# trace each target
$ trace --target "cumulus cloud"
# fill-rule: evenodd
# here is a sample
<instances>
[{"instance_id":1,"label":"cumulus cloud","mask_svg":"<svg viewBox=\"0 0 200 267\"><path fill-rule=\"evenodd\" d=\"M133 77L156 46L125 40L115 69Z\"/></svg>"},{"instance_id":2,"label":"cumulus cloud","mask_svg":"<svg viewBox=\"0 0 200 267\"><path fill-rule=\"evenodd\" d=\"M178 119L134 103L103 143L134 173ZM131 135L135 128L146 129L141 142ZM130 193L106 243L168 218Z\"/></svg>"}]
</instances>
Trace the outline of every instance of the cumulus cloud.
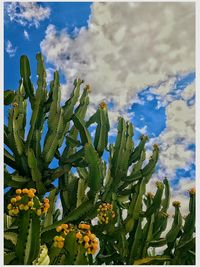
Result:
<instances>
[{"instance_id":1,"label":"cumulus cloud","mask_svg":"<svg viewBox=\"0 0 200 267\"><path fill-rule=\"evenodd\" d=\"M75 38L70 38L70 35L64 30L58 31L54 25L49 25L46 31L45 37L41 44L41 50L46 56L48 61L61 69L65 75L69 86L76 76L80 76L92 85L94 100L104 98L113 101L119 110L124 109L136 95L136 93L147 85L157 84L159 82L168 79L169 76L194 70L194 3L137 3L133 4L127 3L93 3L88 28L81 28L79 32ZM67 96L64 91L63 97Z\"/></svg>"},{"instance_id":2,"label":"cumulus cloud","mask_svg":"<svg viewBox=\"0 0 200 267\"><path fill-rule=\"evenodd\" d=\"M6 11L11 21L15 21L23 26L29 25L27 26L33 26L37 28L39 27L41 21L45 20L45 19L49 18L51 11L49 7L44 7L41 5L35 2L13 2L11 3L6 3L5 8Z\"/></svg>"},{"instance_id":3,"label":"cumulus cloud","mask_svg":"<svg viewBox=\"0 0 200 267\"><path fill-rule=\"evenodd\" d=\"M185 169L186 171L190 169L190 165L194 163L195 159L195 155L193 150L188 149L189 144L195 144L195 109L194 102L192 105L188 105L187 100L191 98L195 93L194 83L190 83L180 94L179 99L169 102L166 108L166 127L157 138L152 138L150 143L158 142L161 148L159 160L160 162L159 166L160 168L158 173L162 178L164 174L170 178L174 178L174 176L176 169Z\"/></svg>"},{"instance_id":4,"label":"cumulus cloud","mask_svg":"<svg viewBox=\"0 0 200 267\"><path fill-rule=\"evenodd\" d=\"M29 34L25 29L24 31L24 37L26 40L30 40Z\"/></svg>"},{"instance_id":5,"label":"cumulus cloud","mask_svg":"<svg viewBox=\"0 0 200 267\"><path fill-rule=\"evenodd\" d=\"M13 47L13 45L9 39L6 44L6 45L5 49L8 54L10 57L14 57L16 53L17 49L17 47Z\"/></svg>"}]
</instances>

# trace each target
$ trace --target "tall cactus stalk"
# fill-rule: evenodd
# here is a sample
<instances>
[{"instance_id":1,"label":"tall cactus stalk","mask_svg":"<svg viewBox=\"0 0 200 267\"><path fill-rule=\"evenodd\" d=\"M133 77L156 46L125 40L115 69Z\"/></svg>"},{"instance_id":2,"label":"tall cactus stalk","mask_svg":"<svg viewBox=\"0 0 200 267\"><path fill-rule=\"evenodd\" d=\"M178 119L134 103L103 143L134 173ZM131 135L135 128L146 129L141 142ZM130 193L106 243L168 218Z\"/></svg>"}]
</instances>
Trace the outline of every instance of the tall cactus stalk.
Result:
<instances>
[{"instance_id":1,"label":"tall cactus stalk","mask_svg":"<svg viewBox=\"0 0 200 267\"><path fill-rule=\"evenodd\" d=\"M43 57L39 52L36 57L37 63L37 90L31 81L31 73L29 61L26 56L22 56L20 62L20 77L19 88L15 91L4 91L4 103L10 107L8 114L8 124L4 126L4 140L5 144L4 155L5 212L4 217L4 263L22 265L57 265L134 264L180 264L195 264L195 189L190 189L189 212L184 220L180 210L181 203L177 201L173 202L175 211L172 225L169 231L165 234L169 220L168 212L170 200L170 185L167 177L162 181L157 181L155 185L156 193L146 192L146 187L154 173L159 155L159 149L157 145L153 145L151 158L146 159L146 148L147 136L142 136L136 146L133 141L134 130L131 122L125 121L121 116L118 121L118 131L114 145L109 143L109 106L104 102L100 103L96 111L90 118L86 120L87 109L89 104L89 94L91 90L89 85L83 85L84 81L78 78L74 82L74 87L69 99L61 107L61 87L57 70L48 90L46 80L46 71ZM32 109L29 128L27 133L27 105L29 101ZM94 139L91 135L90 128L92 124L96 125ZM157 247L162 252L157 255L150 252ZM104 151L109 152L109 161L104 160ZM56 158L59 166L50 167ZM63 212L55 204L59 201Z\"/></svg>"}]
</instances>

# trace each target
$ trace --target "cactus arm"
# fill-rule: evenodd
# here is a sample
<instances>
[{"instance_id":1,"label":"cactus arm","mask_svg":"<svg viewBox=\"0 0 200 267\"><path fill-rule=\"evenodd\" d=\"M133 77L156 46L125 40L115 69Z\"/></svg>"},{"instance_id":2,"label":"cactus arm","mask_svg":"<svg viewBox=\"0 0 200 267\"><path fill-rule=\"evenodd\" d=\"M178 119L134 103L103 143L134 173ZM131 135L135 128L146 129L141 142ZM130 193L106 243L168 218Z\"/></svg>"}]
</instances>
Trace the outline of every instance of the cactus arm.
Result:
<instances>
[{"instance_id":1,"label":"cactus arm","mask_svg":"<svg viewBox=\"0 0 200 267\"><path fill-rule=\"evenodd\" d=\"M43 156L46 163L50 163L53 158L58 145L58 141L61 137L63 133L63 129L64 123L63 118L63 114L62 110L61 110L57 117L57 123L55 123L54 128L47 133L47 137L46 138L43 152Z\"/></svg>"},{"instance_id":2,"label":"cactus arm","mask_svg":"<svg viewBox=\"0 0 200 267\"><path fill-rule=\"evenodd\" d=\"M89 190L88 196L93 198L99 190L101 186L102 180L102 175L100 167L100 161L99 157L97 153L91 144L86 144L84 148L85 150L85 158L89 165L89 170L88 185L90 188L90 192Z\"/></svg>"},{"instance_id":3,"label":"cactus arm","mask_svg":"<svg viewBox=\"0 0 200 267\"><path fill-rule=\"evenodd\" d=\"M86 127L85 128L85 124L84 121L75 115L74 116L73 114L72 119L76 128L79 130L82 143L84 146L87 143L91 144L92 141L89 133Z\"/></svg>"},{"instance_id":4,"label":"cactus arm","mask_svg":"<svg viewBox=\"0 0 200 267\"><path fill-rule=\"evenodd\" d=\"M143 242L141 243L143 243L141 251L142 252L141 255L143 259L145 257L148 256L147 249L148 251L149 244L153 238L153 225L155 218L154 214L152 214L152 216L147 219L147 222L143 230L144 236Z\"/></svg>"},{"instance_id":5,"label":"cactus arm","mask_svg":"<svg viewBox=\"0 0 200 267\"><path fill-rule=\"evenodd\" d=\"M159 153L159 149L157 145L154 145L153 153L147 165L141 170L143 178L144 176L147 184L148 183L150 179L152 174L155 169L158 159Z\"/></svg>"},{"instance_id":6,"label":"cactus arm","mask_svg":"<svg viewBox=\"0 0 200 267\"><path fill-rule=\"evenodd\" d=\"M85 195L85 191L87 187L87 180L80 178L78 182L77 198L77 202L76 206L78 207L84 200L86 196Z\"/></svg>"},{"instance_id":7,"label":"cactus arm","mask_svg":"<svg viewBox=\"0 0 200 267\"><path fill-rule=\"evenodd\" d=\"M15 169L16 169L17 165L16 164L15 158L4 148L4 162L11 167Z\"/></svg>"},{"instance_id":8,"label":"cactus arm","mask_svg":"<svg viewBox=\"0 0 200 267\"><path fill-rule=\"evenodd\" d=\"M23 84L26 92L26 94L29 98L32 105L33 104L34 96L34 89L30 79L31 73L29 61L27 56L23 55L20 59L20 74L23 80Z\"/></svg>"},{"instance_id":9,"label":"cactus arm","mask_svg":"<svg viewBox=\"0 0 200 267\"><path fill-rule=\"evenodd\" d=\"M187 240L193 237L193 232L195 232L195 208L196 210L195 203L195 194L190 194L189 210L189 214L187 216L185 220L185 223L183 227L183 234L180 240L180 245Z\"/></svg>"},{"instance_id":10,"label":"cactus arm","mask_svg":"<svg viewBox=\"0 0 200 267\"><path fill-rule=\"evenodd\" d=\"M28 150L28 164L31 170L32 179L35 183L36 181L36 186L39 193L40 194L44 193L46 191L44 186L42 182L42 176L40 171L38 167L37 157L36 159L34 152L30 147Z\"/></svg>"},{"instance_id":11,"label":"cactus arm","mask_svg":"<svg viewBox=\"0 0 200 267\"><path fill-rule=\"evenodd\" d=\"M143 232L141 224L142 222L142 218L139 218L135 234L133 243L132 244L130 249L130 253L128 262L129 264L133 263L134 260L139 258L140 256L140 251L141 247L140 244L142 241Z\"/></svg>"},{"instance_id":12,"label":"cactus arm","mask_svg":"<svg viewBox=\"0 0 200 267\"><path fill-rule=\"evenodd\" d=\"M99 110L98 108L97 112L94 113L89 119L86 123L87 124L85 124L87 128L92 124L95 123L97 123L99 115Z\"/></svg>"},{"instance_id":13,"label":"cactus arm","mask_svg":"<svg viewBox=\"0 0 200 267\"><path fill-rule=\"evenodd\" d=\"M170 187L169 182L166 177L163 182L165 186L165 197L162 202L162 212L165 212L166 213L169 207L170 199Z\"/></svg>"},{"instance_id":14,"label":"cactus arm","mask_svg":"<svg viewBox=\"0 0 200 267\"><path fill-rule=\"evenodd\" d=\"M102 156L103 153L105 148L106 148L108 141L108 133L110 128L109 123L107 111L107 108L101 109L100 107L97 112L97 125L98 123L96 130L94 142L94 146L100 156Z\"/></svg>"},{"instance_id":15,"label":"cactus arm","mask_svg":"<svg viewBox=\"0 0 200 267\"><path fill-rule=\"evenodd\" d=\"M65 239L64 247L66 259L67 261L66 260L65 264L70 265L77 264L76 262L75 264L78 252L79 246L76 240L75 234L76 233L72 231L72 232L67 235Z\"/></svg>"},{"instance_id":16,"label":"cactus arm","mask_svg":"<svg viewBox=\"0 0 200 267\"><path fill-rule=\"evenodd\" d=\"M49 198L49 202L50 206L46 215L44 219L44 223L43 226L46 227L52 224L53 224L53 216L55 209L55 205L57 198L57 189L53 189L50 193Z\"/></svg>"},{"instance_id":17,"label":"cactus arm","mask_svg":"<svg viewBox=\"0 0 200 267\"><path fill-rule=\"evenodd\" d=\"M153 202L150 207L149 206L145 213L145 216L148 217L152 215L154 213L160 208L162 197L164 186L162 182L157 182L157 191L155 196L153 200Z\"/></svg>"},{"instance_id":18,"label":"cactus arm","mask_svg":"<svg viewBox=\"0 0 200 267\"><path fill-rule=\"evenodd\" d=\"M24 264L31 264L37 257L39 252L40 244L40 221L38 216L34 214L30 222L28 233L26 246L24 260Z\"/></svg>"},{"instance_id":19,"label":"cactus arm","mask_svg":"<svg viewBox=\"0 0 200 267\"><path fill-rule=\"evenodd\" d=\"M175 208L175 214L173 223L171 228L167 234L166 235L166 239L168 243L174 242L174 241L176 238L181 228L182 224L182 218L179 207L177 205Z\"/></svg>"},{"instance_id":20,"label":"cactus arm","mask_svg":"<svg viewBox=\"0 0 200 267\"><path fill-rule=\"evenodd\" d=\"M116 178L117 174L119 163L122 159L122 150L125 146L126 139L124 138L126 137L125 135L126 127L125 122L123 118L121 118L119 119L118 128L118 133L116 141L115 146L114 152L111 164L111 176ZM117 176L119 177L118 180L122 177ZM117 181L114 182L117 183Z\"/></svg>"},{"instance_id":21,"label":"cactus arm","mask_svg":"<svg viewBox=\"0 0 200 267\"><path fill-rule=\"evenodd\" d=\"M48 125L49 129L45 138L44 144L43 157L46 163L50 163L53 158L58 146L60 138L61 139L62 138L64 129L65 129L64 124L64 112L62 108L60 106L60 100L61 94L60 87L58 71L54 73L53 92L53 100L50 108L48 120Z\"/></svg>"},{"instance_id":22,"label":"cactus arm","mask_svg":"<svg viewBox=\"0 0 200 267\"><path fill-rule=\"evenodd\" d=\"M88 91L87 86L86 86L83 91L82 95L79 102L80 102L79 106L76 109L74 113L76 114L76 116L82 119L84 119L84 118L86 114L87 109L89 102Z\"/></svg>"},{"instance_id":23,"label":"cactus arm","mask_svg":"<svg viewBox=\"0 0 200 267\"><path fill-rule=\"evenodd\" d=\"M137 181L138 180L142 178L142 173L141 171L142 165L146 157L145 151L143 150L140 155L141 155L139 160L138 161L133 167L132 171L130 175L124 178L124 181L129 182Z\"/></svg>"},{"instance_id":24,"label":"cactus arm","mask_svg":"<svg viewBox=\"0 0 200 267\"><path fill-rule=\"evenodd\" d=\"M146 141L148 140L148 137L143 135L142 137L141 135L141 140L139 144L134 150L131 154L130 157L129 161L129 165L131 165L131 164L136 162L137 161L141 158L141 154L144 149Z\"/></svg>"},{"instance_id":25,"label":"cactus arm","mask_svg":"<svg viewBox=\"0 0 200 267\"><path fill-rule=\"evenodd\" d=\"M73 112L74 106L78 100L80 92L80 86L83 82L84 81L78 78L74 82L74 89L71 95L69 100L66 101L64 107L63 105L64 114L64 118L65 122L69 121L71 119Z\"/></svg>"},{"instance_id":26,"label":"cactus arm","mask_svg":"<svg viewBox=\"0 0 200 267\"><path fill-rule=\"evenodd\" d=\"M19 156L23 156L22 155L24 151L24 145L22 140L19 135L20 127L19 123L18 125L18 121L19 111L17 105L15 108L14 106L13 114L12 127L13 133L13 137L17 152Z\"/></svg>"},{"instance_id":27,"label":"cactus arm","mask_svg":"<svg viewBox=\"0 0 200 267\"><path fill-rule=\"evenodd\" d=\"M24 252L26 245L28 233L29 228L30 216L30 211L28 211L21 215L19 227L19 238L17 239L16 250L16 255L18 259L20 264L24 264Z\"/></svg>"}]
</instances>

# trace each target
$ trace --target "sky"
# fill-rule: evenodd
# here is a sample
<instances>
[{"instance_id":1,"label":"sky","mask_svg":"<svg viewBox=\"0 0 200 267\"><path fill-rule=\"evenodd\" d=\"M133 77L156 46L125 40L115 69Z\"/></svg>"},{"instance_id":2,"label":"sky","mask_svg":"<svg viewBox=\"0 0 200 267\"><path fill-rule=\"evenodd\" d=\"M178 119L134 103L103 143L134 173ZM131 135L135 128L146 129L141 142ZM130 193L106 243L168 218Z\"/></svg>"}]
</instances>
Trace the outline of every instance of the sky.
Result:
<instances>
[{"instance_id":1,"label":"sky","mask_svg":"<svg viewBox=\"0 0 200 267\"><path fill-rule=\"evenodd\" d=\"M66 100L72 89L73 80L77 77L83 78L92 88L90 107L87 116L91 115L96 109L99 103L104 100L108 103L111 128L109 135L109 142L115 142L117 117L122 116L133 122L135 134L134 140L137 145L139 135L146 134L150 137L147 147L147 155L151 156L152 144L158 143L160 148L160 154L158 166L148 187L148 191L155 191L155 180L168 177L173 188L172 200L181 200L183 213L187 210L188 195L187 190L194 186L195 180L195 7L194 3L94 3L80 2L69 3L40 2L28 3L6 2L4 6L4 90L17 89L19 80L19 59L22 54L26 54L30 60L33 82L36 83L36 63L35 56L37 52L41 51L45 58L48 84L52 78L54 69L58 69L61 75L62 93L62 101ZM5 109L5 123L6 121L7 109Z\"/></svg>"}]
</instances>

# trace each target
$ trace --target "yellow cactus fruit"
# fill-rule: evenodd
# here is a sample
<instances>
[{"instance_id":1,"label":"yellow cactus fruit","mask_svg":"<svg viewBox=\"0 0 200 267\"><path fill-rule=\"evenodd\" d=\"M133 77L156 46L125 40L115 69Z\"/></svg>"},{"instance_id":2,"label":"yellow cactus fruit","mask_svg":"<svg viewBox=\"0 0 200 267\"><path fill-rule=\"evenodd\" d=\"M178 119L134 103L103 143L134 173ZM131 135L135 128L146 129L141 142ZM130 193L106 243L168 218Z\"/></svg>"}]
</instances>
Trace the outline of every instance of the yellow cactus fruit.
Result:
<instances>
[{"instance_id":1,"label":"yellow cactus fruit","mask_svg":"<svg viewBox=\"0 0 200 267\"><path fill-rule=\"evenodd\" d=\"M76 233L76 238L79 239L81 239L82 238L82 234L79 232Z\"/></svg>"},{"instance_id":2,"label":"yellow cactus fruit","mask_svg":"<svg viewBox=\"0 0 200 267\"><path fill-rule=\"evenodd\" d=\"M7 207L8 210L11 210L13 208L12 204L8 204Z\"/></svg>"},{"instance_id":3,"label":"yellow cactus fruit","mask_svg":"<svg viewBox=\"0 0 200 267\"><path fill-rule=\"evenodd\" d=\"M32 188L29 189L34 193L36 193L36 189Z\"/></svg>"},{"instance_id":4,"label":"yellow cactus fruit","mask_svg":"<svg viewBox=\"0 0 200 267\"><path fill-rule=\"evenodd\" d=\"M56 241L60 242L65 240L64 239L62 236L58 236Z\"/></svg>"},{"instance_id":5,"label":"yellow cactus fruit","mask_svg":"<svg viewBox=\"0 0 200 267\"><path fill-rule=\"evenodd\" d=\"M60 227L59 225L56 229L57 232L60 232L62 229L61 225Z\"/></svg>"},{"instance_id":6,"label":"yellow cactus fruit","mask_svg":"<svg viewBox=\"0 0 200 267\"><path fill-rule=\"evenodd\" d=\"M16 216L19 212L19 209L17 208L13 210L13 212Z\"/></svg>"},{"instance_id":7,"label":"yellow cactus fruit","mask_svg":"<svg viewBox=\"0 0 200 267\"><path fill-rule=\"evenodd\" d=\"M28 205L24 205L24 209L26 212L29 208L29 206Z\"/></svg>"},{"instance_id":8,"label":"yellow cactus fruit","mask_svg":"<svg viewBox=\"0 0 200 267\"><path fill-rule=\"evenodd\" d=\"M29 198L34 198L35 194L30 190L28 190L28 194L27 192Z\"/></svg>"},{"instance_id":9,"label":"yellow cactus fruit","mask_svg":"<svg viewBox=\"0 0 200 267\"><path fill-rule=\"evenodd\" d=\"M23 210L24 208L24 204L20 204L19 207L20 210Z\"/></svg>"},{"instance_id":10,"label":"yellow cactus fruit","mask_svg":"<svg viewBox=\"0 0 200 267\"><path fill-rule=\"evenodd\" d=\"M25 189L22 189L22 193L25 194L27 194L29 190L27 188L23 188Z\"/></svg>"},{"instance_id":11,"label":"yellow cactus fruit","mask_svg":"<svg viewBox=\"0 0 200 267\"><path fill-rule=\"evenodd\" d=\"M46 209L49 209L50 206L49 203L45 203L44 206Z\"/></svg>"},{"instance_id":12,"label":"yellow cactus fruit","mask_svg":"<svg viewBox=\"0 0 200 267\"><path fill-rule=\"evenodd\" d=\"M17 201L20 201L21 200L21 196L17 195L16 198Z\"/></svg>"},{"instance_id":13,"label":"yellow cactus fruit","mask_svg":"<svg viewBox=\"0 0 200 267\"><path fill-rule=\"evenodd\" d=\"M93 249L97 250L99 246L97 245L99 244L93 244Z\"/></svg>"},{"instance_id":14,"label":"yellow cactus fruit","mask_svg":"<svg viewBox=\"0 0 200 267\"><path fill-rule=\"evenodd\" d=\"M65 242L58 242L57 245L57 247L61 249L62 247L63 249L64 243Z\"/></svg>"},{"instance_id":15,"label":"yellow cactus fruit","mask_svg":"<svg viewBox=\"0 0 200 267\"><path fill-rule=\"evenodd\" d=\"M17 201L16 198L11 198L11 203L15 203Z\"/></svg>"},{"instance_id":16,"label":"yellow cactus fruit","mask_svg":"<svg viewBox=\"0 0 200 267\"><path fill-rule=\"evenodd\" d=\"M85 235L83 239L85 242L89 242L90 238L86 235L86 237Z\"/></svg>"},{"instance_id":17,"label":"yellow cactus fruit","mask_svg":"<svg viewBox=\"0 0 200 267\"><path fill-rule=\"evenodd\" d=\"M60 236L55 236L53 240L56 241L58 240L56 239Z\"/></svg>"},{"instance_id":18,"label":"yellow cactus fruit","mask_svg":"<svg viewBox=\"0 0 200 267\"><path fill-rule=\"evenodd\" d=\"M37 209L36 213L39 217L42 213L41 209Z\"/></svg>"},{"instance_id":19,"label":"yellow cactus fruit","mask_svg":"<svg viewBox=\"0 0 200 267\"><path fill-rule=\"evenodd\" d=\"M45 198L44 201L44 203L49 203L49 199L47 198Z\"/></svg>"},{"instance_id":20,"label":"yellow cactus fruit","mask_svg":"<svg viewBox=\"0 0 200 267\"><path fill-rule=\"evenodd\" d=\"M93 234L91 234L90 237L90 238L92 241L97 237Z\"/></svg>"},{"instance_id":21,"label":"yellow cactus fruit","mask_svg":"<svg viewBox=\"0 0 200 267\"><path fill-rule=\"evenodd\" d=\"M28 204L29 207L33 207L34 204L33 201L29 201Z\"/></svg>"},{"instance_id":22,"label":"yellow cactus fruit","mask_svg":"<svg viewBox=\"0 0 200 267\"><path fill-rule=\"evenodd\" d=\"M16 194L21 194L22 192L22 190L20 189L16 189L15 193L16 191Z\"/></svg>"}]
</instances>

